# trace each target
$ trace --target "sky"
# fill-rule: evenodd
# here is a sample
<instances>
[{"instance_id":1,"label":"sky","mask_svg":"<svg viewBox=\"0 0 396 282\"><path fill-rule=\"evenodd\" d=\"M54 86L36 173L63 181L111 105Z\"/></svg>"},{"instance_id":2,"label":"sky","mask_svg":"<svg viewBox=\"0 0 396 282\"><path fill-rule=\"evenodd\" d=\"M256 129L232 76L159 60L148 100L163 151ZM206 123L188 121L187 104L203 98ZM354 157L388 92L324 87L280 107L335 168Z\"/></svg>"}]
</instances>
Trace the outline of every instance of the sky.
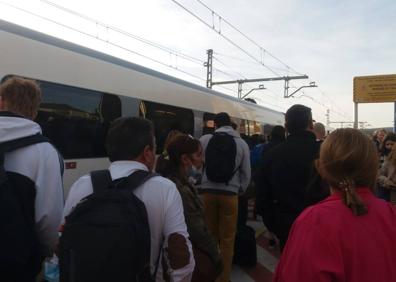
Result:
<instances>
[{"instance_id":1,"label":"sky","mask_svg":"<svg viewBox=\"0 0 396 282\"><path fill-rule=\"evenodd\" d=\"M293 104L299 103L312 107L315 120L327 123L326 112L330 110L330 122L353 121L354 114L353 95L353 76L395 74L396 70L396 1L392 0L247 0L134 0L130 1L52 0L5 0L0 2L0 18L9 21L104 52L200 85L206 86L206 68L202 65L207 59L206 50L214 49L213 68L213 81L223 81L307 74L310 79L290 81L289 93L315 80L317 88L302 88L291 98L283 98L283 81L243 84L243 94L263 84L265 89L252 91L249 97L254 98L261 105L284 112ZM364 121L364 127L393 127L394 107L393 103L359 104L359 121ZM237 84L214 86L213 89L236 97ZM331 127L340 127L340 123L331 123Z\"/></svg>"}]
</instances>

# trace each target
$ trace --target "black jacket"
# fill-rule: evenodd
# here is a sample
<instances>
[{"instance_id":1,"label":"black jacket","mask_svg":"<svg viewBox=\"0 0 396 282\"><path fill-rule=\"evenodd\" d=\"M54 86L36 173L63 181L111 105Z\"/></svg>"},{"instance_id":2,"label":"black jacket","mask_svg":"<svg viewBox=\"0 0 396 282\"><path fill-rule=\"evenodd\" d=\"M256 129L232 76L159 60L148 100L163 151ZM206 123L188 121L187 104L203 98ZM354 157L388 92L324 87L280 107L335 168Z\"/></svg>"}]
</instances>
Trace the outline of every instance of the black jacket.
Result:
<instances>
[{"instance_id":1,"label":"black jacket","mask_svg":"<svg viewBox=\"0 0 396 282\"><path fill-rule=\"evenodd\" d=\"M289 136L285 142L275 147L264 156L261 170L256 179L257 187L257 195L256 204L258 213L262 215L265 225L279 237L284 237L285 241L290 228L296 217L300 214L307 204L307 186L312 182L312 178L315 174L314 165L314 160L318 158L320 145L316 140L315 135L308 131L304 131Z\"/></svg>"}]
</instances>

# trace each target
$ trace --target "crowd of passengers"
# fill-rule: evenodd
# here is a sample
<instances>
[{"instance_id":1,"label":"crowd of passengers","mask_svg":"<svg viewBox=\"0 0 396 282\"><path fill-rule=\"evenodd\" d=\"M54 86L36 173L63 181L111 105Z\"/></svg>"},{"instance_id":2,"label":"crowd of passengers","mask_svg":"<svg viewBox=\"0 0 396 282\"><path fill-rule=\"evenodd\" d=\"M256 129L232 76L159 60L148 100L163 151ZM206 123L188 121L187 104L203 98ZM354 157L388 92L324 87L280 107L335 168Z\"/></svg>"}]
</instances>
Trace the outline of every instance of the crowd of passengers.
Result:
<instances>
[{"instance_id":1,"label":"crowd of passengers","mask_svg":"<svg viewBox=\"0 0 396 282\"><path fill-rule=\"evenodd\" d=\"M32 282L38 281L44 259L55 254L59 257L60 281L230 281L238 219L238 214L246 212L247 207L240 204L248 188L253 190L256 209L271 236L269 241L272 246L278 245L282 253L273 278L275 282L306 281L318 282L325 281L396 281L396 209L390 202L396 182L396 134L380 131L376 133L374 141L356 129L338 129L327 136L323 124L313 122L311 109L302 105L293 105L285 113L285 127L274 126L267 142L258 139L249 145L241 136L227 113L217 113L214 119L215 131L198 139L178 131L169 132L163 151L157 158L153 124L148 120L135 117L122 117L113 121L106 136L106 149L111 164L107 170L96 171L81 177L72 185L67 199L63 199L62 175L63 165L61 156L51 141L42 137L40 126L34 121L41 101L41 89L35 81L12 76L0 85L0 273L2 281Z\"/></svg>"}]
</instances>

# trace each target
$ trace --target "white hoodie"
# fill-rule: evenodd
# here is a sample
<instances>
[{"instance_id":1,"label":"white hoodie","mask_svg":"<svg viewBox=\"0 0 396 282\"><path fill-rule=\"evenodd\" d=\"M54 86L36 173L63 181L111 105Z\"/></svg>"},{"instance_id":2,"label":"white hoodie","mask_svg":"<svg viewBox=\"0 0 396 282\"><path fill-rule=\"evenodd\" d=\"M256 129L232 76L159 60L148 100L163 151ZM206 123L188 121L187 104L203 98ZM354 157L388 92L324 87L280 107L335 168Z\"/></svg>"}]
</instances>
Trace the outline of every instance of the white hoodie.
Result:
<instances>
[{"instance_id":1,"label":"white hoodie","mask_svg":"<svg viewBox=\"0 0 396 282\"><path fill-rule=\"evenodd\" d=\"M29 178L34 182L36 187L35 210L35 214L36 228L40 242L42 255L46 255L55 248L58 241L58 229L62 218L63 204L63 189L59 157L55 148L50 143L40 143L24 147L5 154L5 170L21 174ZM41 132L40 126L36 123L30 120L20 117L0 116L0 143L36 134Z\"/></svg>"}]
</instances>

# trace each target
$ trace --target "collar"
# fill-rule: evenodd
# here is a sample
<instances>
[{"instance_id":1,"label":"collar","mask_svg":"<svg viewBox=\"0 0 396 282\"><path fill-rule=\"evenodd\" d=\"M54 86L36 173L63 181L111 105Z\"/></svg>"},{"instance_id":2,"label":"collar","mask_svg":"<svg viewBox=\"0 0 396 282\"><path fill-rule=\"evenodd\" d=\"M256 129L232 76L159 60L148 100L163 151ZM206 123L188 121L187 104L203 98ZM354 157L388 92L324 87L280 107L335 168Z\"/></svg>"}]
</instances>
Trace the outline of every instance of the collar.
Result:
<instances>
[{"instance_id":1,"label":"collar","mask_svg":"<svg viewBox=\"0 0 396 282\"><path fill-rule=\"evenodd\" d=\"M364 199L367 198L374 197L373 192L367 187L357 187L353 189L355 189L357 194L362 198ZM342 198L342 194L341 191L337 190L336 190L326 199L329 200L338 200Z\"/></svg>"},{"instance_id":2,"label":"collar","mask_svg":"<svg viewBox=\"0 0 396 282\"><path fill-rule=\"evenodd\" d=\"M236 131L230 126L223 126L221 127L216 129L215 132L224 132L234 137L240 137L240 134Z\"/></svg>"},{"instance_id":3,"label":"collar","mask_svg":"<svg viewBox=\"0 0 396 282\"><path fill-rule=\"evenodd\" d=\"M0 111L0 116L3 117L11 117L22 118L27 119L21 115L19 115L15 113L8 111Z\"/></svg>"},{"instance_id":4,"label":"collar","mask_svg":"<svg viewBox=\"0 0 396 282\"><path fill-rule=\"evenodd\" d=\"M137 170L141 170L148 171L148 170L147 166L142 163L135 161L116 161L112 163L111 164L109 168L112 178L113 179L117 179L129 176L132 173Z\"/></svg>"},{"instance_id":5,"label":"collar","mask_svg":"<svg viewBox=\"0 0 396 282\"><path fill-rule=\"evenodd\" d=\"M310 131L306 130L298 132L297 133L291 134L286 138L289 139L307 139L311 140L315 142L316 141L316 137L314 133Z\"/></svg>"}]
</instances>

